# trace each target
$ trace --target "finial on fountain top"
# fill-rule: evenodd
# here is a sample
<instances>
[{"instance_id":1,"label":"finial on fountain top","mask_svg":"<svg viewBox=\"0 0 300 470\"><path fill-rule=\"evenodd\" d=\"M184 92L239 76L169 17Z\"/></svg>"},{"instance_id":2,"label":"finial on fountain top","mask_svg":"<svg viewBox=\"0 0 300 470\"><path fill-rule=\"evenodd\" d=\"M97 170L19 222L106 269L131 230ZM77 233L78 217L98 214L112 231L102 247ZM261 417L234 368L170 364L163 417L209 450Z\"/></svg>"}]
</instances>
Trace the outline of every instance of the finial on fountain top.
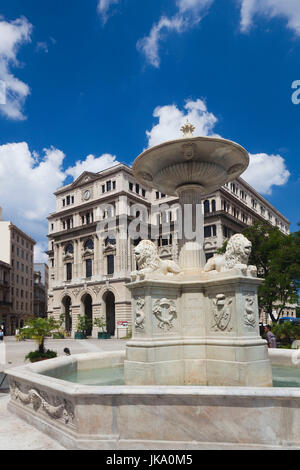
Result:
<instances>
[{"instance_id":1,"label":"finial on fountain top","mask_svg":"<svg viewBox=\"0 0 300 470\"><path fill-rule=\"evenodd\" d=\"M180 128L182 129L180 129L183 133L184 134L184 138L191 138L193 137L193 133L195 129L195 128L187 119L187 123Z\"/></svg>"}]
</instances>

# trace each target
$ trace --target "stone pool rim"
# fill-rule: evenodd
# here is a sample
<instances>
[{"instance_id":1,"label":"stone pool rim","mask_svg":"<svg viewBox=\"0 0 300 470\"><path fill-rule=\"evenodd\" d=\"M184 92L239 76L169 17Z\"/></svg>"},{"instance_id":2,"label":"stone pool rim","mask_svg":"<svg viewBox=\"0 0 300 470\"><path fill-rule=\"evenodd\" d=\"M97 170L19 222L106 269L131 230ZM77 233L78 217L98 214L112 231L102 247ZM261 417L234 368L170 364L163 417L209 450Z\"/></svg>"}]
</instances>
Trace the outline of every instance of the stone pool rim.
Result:
<instances>
[{"instance_id":1,"label":"stone pool rim","mask_svg":"<svg viewBox=\"0 0 300 470\"><path fill-rule=\"evenodd\" d=\"M166 386L90 385L79 384L43 375L47 371L81 363L86 371L89 364L99 360L112 361L114 367L120 365L125 358L125 351L88 353L56 358L39 363L25 365L7 371L13 393L15 386L20 389L18 398L12 394L9 409L34 426L47 433L70 449L196 449L205 445L265 448L300 447L300 388L290 387L244 387L222 386L182 386L170 385ZM37 409L30 403L24 403L33 390L45 403ZM71 410L68 421L63 419L68 405ZM153 426L153 416L157 422L157 427ZM271 351L270 356L273 363Z\"/></svg>"}]
</instances>

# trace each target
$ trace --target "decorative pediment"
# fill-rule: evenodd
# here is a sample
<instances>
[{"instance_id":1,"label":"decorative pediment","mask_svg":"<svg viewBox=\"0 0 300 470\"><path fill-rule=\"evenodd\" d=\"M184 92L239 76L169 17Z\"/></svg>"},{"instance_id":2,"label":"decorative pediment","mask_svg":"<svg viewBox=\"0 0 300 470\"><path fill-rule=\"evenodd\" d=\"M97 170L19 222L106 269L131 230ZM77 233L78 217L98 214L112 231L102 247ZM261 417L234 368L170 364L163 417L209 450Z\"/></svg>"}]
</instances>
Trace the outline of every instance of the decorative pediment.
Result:
<instances>
[{"instance_id":1,"label":"decorative pediment","mask_svg":"<svg viewBox=\"0 0 300 470\"><path fill-rule=\"evenodd\" d=\"M85 258L90 258L94 256L94 250L87 248L82 250L82 257Z\"/></svg>"},{"instance_id":2,"label":"decorative pediment","mask_svg":"<svg viewBox=\"0 0 300 470\"><path fill-rule=\"evenodd\" d=\"M99 174L86 171L85 170L72 184L72 189L82 186L83 184L87 184L92 182L98 179L99 178Z\"/></svg>"},{"instance_id":3,"label":"decorative pediment","mask_svg":"<svg viewBox=\"0 0 300 470\"><path fill-rule=\"evenodd\" d=\"M70 253L66 253L63 257L63 259L64 261L73 260L74 256L74 255Z\"/></svg>"},{"instance_id":4,"label":"decorative pediment","mask_svg":"<svg viewBox=\"0 0 300 470\"><path fill-rule=\"evenodd\" d=\"M116 251L116 245L113 245L109 243L109 245L108 243L106 247L105 245L104 251L105 253L108 252Z\"/></svg>"}]
</instances>

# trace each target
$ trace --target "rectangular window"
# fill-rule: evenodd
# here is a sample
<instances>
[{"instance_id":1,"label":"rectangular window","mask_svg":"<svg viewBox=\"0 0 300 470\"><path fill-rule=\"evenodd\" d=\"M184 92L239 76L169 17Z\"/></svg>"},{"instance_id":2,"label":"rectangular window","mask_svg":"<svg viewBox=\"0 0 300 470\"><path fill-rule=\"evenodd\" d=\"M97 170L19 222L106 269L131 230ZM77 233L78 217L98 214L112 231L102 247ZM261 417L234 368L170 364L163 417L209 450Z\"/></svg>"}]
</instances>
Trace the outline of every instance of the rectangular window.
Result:
<instances>
[{"instance_id":1,"label":"rectangular window","mask_svg":"<svg viewBox=\"0 0 300 470\"><path fill-rule=\"evenodd\" d=\"M111 189L111 181L107 181L106 186L107 191L110 191Z\"/></svg>"},{"instance_id":2,"label":"rectangular window","mask_svg":"<svg viewBox=\"0 0 300 470\"><path fill-rule=\"evenodd\" d=\"M102 193L105 193L105 185L102 185Z\"/></svg>"},{"instance_id":3,"label":"rectangular window","mask_svg":"<svg viewBox=\"0 0 300 470\"><path fill-rule=\"evenodd\" d=\"M129 182L129 190L132 191L133 191L133 183Z\"/></svg>"},{"instance_id":4,"label":"rectangular window","mask_svg":"<svg viewBox=\"0 0 300 470\"><path fill-rule=\"evenodd\" d=\"M68 196L67 195L66 200L67 205L70 205L70 196Z\"/></svg>"},{"instance_id":5,"label":"rectangular window","mask_svg":"<svg viewBox=\"0 0 300 470\"><path fill-rule=\"evenodd\" d=\"M74 201L74 196L72 196L71 198L71 202L73 205Z\"/></svg>"},{"instance_id":6,"label":"rectangular window","mask_svg":"<svg viewBox=\"0 0 300 470\"><path fill-rule=\"evenodd\" d=\"M92 259L87 259L86 262L86 278L91 278L92 276Z\"/></svg>"},{"instance_id":7,"label":"rectangular window","mask_svg":"<svg viewBox=\"0 0 300 470\"><path fill-rule=\"evenodd\" d=\"M204 237L206 238L211 237L211 226L208 226L204 227Z\"/></svg>"},{"instance_id":8,"label":"rectangular window","mask_svg":"<svg viewBox=\"0 0 300 470\"><path fill-rule=\"evenodd\" d=\"M136 193L139 194L139 190L140 190L139 184L136 184Z\"/></svg>"},{"instance_id":9,"label":"rectangular window","mask_svg":"<svg viewBox=\"0 0 300 470\"><path fill-rule=\"evenodd\" d=\"M116 181L113 181L112 186L114 191L116 188Z\"/></svg>"},{"instance_id":10,"label":"rectangular window","mask_svg":"<svg viewBox=\"0 0 300 470\"><path fill-rule=\"evenodd\" d=\"M108 255L107 258L107 274L110 275L114 273L114 255Z\"/></svg>"},{"instance_id":11,"label":"rectangular window","mask_svg":"<svg viewBox=\"0 0 300 470\"><path fill-rule=\"evenodd\" d=\"M146 196L146 192L143 188L142 190L142 196L145 197Z\"/></svg>"},{"instance_id":12,"label":"rectangular window","mask_svg":"<svg viewBox=\"0 0 300 470\"><path fill-rule=\"evenodd\" d=\"M66 273L67 281L73 280L72 279L72 263L67 263L66 266Z\"/></svg>"}]
</instances>

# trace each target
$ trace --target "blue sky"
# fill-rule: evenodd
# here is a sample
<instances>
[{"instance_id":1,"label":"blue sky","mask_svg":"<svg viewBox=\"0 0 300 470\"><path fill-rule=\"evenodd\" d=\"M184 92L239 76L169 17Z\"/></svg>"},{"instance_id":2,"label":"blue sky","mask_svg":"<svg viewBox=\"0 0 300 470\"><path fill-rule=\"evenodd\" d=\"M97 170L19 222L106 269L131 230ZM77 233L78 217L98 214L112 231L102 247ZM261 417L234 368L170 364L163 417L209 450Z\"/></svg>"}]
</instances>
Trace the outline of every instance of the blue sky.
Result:
<instances>
[{"instance_id":1,"label":"blue sky","mask_svg":"<svg viewBox=\"0 0 300 470\"><path fill-rule=\"evenodd\" d=\"M292 83L300 78L300 5L298 0L158 0L43 0L2 0L0 8L0 80L6 84L6 104L0 104L0 202L6 219L11 219L39 241L39 250L45 248L47 228L45 218L54 207L53 191L59 186L71 181L83 170L98 171L118 161L130 164L145 147L180 135L179 126L188 117L196 127L195 135L218 135L236 141L245 147L251 155L251 165L244 177L291 221L291 230L296 230L299 217L299 198L300 106L292 103Z\"/></svg>"}]
</instances>

